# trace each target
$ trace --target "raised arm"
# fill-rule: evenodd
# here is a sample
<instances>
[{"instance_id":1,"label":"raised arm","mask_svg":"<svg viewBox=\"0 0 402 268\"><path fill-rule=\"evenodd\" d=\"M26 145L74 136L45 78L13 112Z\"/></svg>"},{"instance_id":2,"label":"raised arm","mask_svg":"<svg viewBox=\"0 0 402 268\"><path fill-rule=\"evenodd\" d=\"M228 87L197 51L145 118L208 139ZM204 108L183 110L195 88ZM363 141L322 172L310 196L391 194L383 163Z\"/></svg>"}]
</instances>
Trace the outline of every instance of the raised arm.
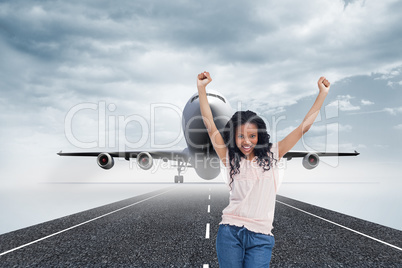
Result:
<instances>
[{"instance_id":1,"label":"raised arm","mask_svg":"<svg viewBox=\"0 0 402 268\"><path fill-rule=\"evenodd\" d=\"M318 80L319 93L313 105L305 117L302 123L282 140L278 142L279 158L282 158L288 151L294 147L294 146L300 139L310 128L314 122L317 116L328 93L330 86L330 82L323 77Z\"/></svg>"},{"instance_id":2,"label":"raised arm","mask_svg":"<svg viewBox=\"0 0 402 268\"><path fill-rule=\"evenodd\" d=\"M204 72L199 74L197 78L197 84L201 114L202 115L204 124L207 129L209 137L216 152L223 163L226 167L226 156L227 148L224 141L215 124L213 118L212 112L210 107L208 101L206 93L206 86L213 80L208 72Z\"/></svg>"}]
</instances>

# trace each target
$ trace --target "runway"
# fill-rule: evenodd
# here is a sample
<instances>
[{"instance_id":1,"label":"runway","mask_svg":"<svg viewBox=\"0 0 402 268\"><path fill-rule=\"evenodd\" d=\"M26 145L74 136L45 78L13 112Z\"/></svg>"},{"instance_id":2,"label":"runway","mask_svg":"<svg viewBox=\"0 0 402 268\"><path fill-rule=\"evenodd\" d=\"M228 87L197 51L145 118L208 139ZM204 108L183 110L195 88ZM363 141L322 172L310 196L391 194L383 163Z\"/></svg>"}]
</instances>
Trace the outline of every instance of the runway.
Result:
<instances>
[{"instance_id":1,"label":"runway","mask_svg":"<svg viewBox=\"0 0 402 268\"><path fill-rule=\"evenodd\" d=\"M0 267L7 267L132 267L218 267L215 249L215 240L222 211L228 203L229 194L225 185L213 183L187 184L170 184L163 189L37 225L0 235ZM277 200L273 232L276 240L270 267L402 267L402 231L375 224L278 195Z\"/></svg>"}]
</instances>

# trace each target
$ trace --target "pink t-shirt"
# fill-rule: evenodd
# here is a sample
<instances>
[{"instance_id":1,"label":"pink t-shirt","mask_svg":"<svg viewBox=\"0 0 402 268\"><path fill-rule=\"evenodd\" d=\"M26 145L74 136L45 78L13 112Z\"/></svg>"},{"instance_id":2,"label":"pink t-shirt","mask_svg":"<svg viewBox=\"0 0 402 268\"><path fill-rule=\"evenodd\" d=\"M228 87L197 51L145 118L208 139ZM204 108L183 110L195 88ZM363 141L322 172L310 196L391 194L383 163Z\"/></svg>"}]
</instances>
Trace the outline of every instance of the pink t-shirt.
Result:
<instances>
[{"instance_id":1,"label":"pink t-shirt","mask_svg":"<svg viewBox=\"0 0 402 268\"><path fill-rule=\"evenodd\" d=\"M254 232L272 235L276 195L280 182L279 180L278 167L275 160L274 160L270 170L264 172L263 168L258 165L256 156L252 161L247 160L243 157L240 163L240 173L234 175L234 179L231 188L230 200L229 204L223 211L222 220L219 224L227 224L241 227L245 227L249 230ZM228 176L227 182L228 186L230 182L230 169L228 151L226 157L227 176ZM274 155L274 159L278 159L278 147L276 142L271 149Z\"/></svg>"}]
</instances>

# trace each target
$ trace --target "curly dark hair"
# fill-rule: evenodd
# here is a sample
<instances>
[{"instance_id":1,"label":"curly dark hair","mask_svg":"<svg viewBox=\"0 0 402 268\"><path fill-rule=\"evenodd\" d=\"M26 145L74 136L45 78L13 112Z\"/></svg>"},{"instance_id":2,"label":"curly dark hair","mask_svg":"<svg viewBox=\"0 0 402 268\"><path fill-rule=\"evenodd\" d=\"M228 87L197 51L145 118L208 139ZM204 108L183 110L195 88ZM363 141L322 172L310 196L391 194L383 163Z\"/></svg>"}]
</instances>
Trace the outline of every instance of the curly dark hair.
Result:
<instances>
[{"instance_id":1,"label":"curly dark hair","mask_svg":"<svg viewBox=\"0 0 402 268\"><path fill-rule=\"evenodd\" d=\"M267 132L266 125L262 118L255 113L251 111L247 110L248 111L239 111L235 113L227 123L223 131L223 138L227 147L229 153L230 173L230 181L229 185L233 184L233 177L240 172L240 162L242 157L247 158L240 150L236 145L236 137L235 135L237 127L247 123L251 123L256 125L258 129L258 140L257 144L254 148L254 152L257 157L257 162L260 167L265 171L269 170L272 165L273 160L277 161L273 156L273 154L270 150L272 146L272 143L270 143L270 136Z\"/></svg>"}]
</instances>

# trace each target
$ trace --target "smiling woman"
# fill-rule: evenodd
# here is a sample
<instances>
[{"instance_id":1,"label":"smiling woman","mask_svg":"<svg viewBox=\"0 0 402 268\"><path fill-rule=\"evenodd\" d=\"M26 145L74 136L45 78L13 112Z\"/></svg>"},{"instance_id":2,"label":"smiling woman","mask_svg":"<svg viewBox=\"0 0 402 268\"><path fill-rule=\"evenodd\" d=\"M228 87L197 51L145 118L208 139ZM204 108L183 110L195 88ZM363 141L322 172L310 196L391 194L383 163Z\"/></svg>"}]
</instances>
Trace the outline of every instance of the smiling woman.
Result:
<instances>
[{"instance_id":1,"label":"smiling woman","mask_svg":"<svg viewBox=\"0 0 402 268\"><path fill-rule=\"evenodd\" d=\"M213 146L220 159L227 168L230 179L231 192L229 205L224 209L217 236L216 247L220 267L269 267L273 248L275 241L272 233L276 194L279 186L279 169L277 163L298 141L310 128L315 120L329 90L330 84L323 76L318 81L319 93L315 102L299 126L278 143L272 144L264 121L255 113L251 111L237 111L227 123L221 136L215 124L213 115L207 99L206 86L213 80L208 72L202 72L197 78L200 108L204 123Z\"/></svg>"},{"instance_id":2,"label":"smiling woman","mask_svg":"<svg viewBox=\"0 0 402 268\"><path fill-rule=\"evenodd\" d=\"M243 125L237 127L235 135L236 137L236 144L237 146L240 150L247 158L247 160L252 160L255 156L254 151L254 147L257 145L258 141L258 126L253 123L247 123L245 124L241 124Z\"/></svg>"}]
</instances>

